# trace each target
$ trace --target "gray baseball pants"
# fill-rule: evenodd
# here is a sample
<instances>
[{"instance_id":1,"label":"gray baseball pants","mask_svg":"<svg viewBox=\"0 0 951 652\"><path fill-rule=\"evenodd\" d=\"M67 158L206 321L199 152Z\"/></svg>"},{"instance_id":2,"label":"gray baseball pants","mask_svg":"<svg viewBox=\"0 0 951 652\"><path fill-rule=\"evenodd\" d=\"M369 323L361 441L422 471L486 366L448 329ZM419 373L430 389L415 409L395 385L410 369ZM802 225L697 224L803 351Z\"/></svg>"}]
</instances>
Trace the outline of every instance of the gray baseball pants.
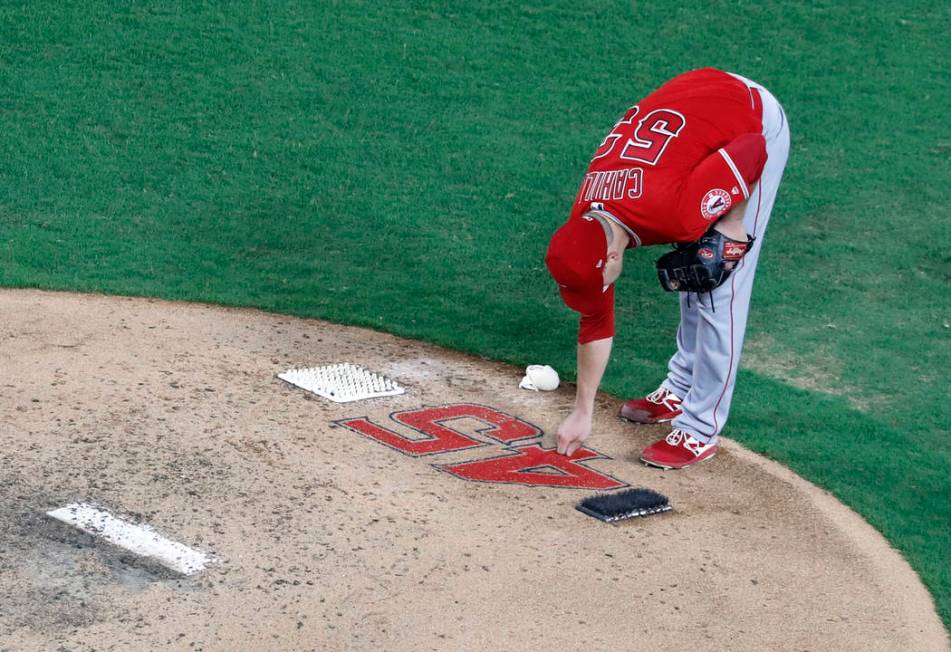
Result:
<instances>
[{"instance_id":1,"label":"gray baseball pants","mask_svg":"<svg viewBox=\"0 0 951 652\"><path fill-rule=\"evenodd\" d=\"M734 75L761 94L763 108L763 129L768 157L760 180L751 191L743 219L747 232L755 236L756 241L727 282L714 290L712 296L680 295L681 320L677 334L677 350L668 363L668 376L662 385L682 399L682 414L673 420L673 427L685 431L704 443L719 435L728 418L743 344L753 283L758 259L764 243L764 237L788 156L789 146L789 128L784 111L774 96L762 86L738 75Z\"/></svg>"}]
</instances>

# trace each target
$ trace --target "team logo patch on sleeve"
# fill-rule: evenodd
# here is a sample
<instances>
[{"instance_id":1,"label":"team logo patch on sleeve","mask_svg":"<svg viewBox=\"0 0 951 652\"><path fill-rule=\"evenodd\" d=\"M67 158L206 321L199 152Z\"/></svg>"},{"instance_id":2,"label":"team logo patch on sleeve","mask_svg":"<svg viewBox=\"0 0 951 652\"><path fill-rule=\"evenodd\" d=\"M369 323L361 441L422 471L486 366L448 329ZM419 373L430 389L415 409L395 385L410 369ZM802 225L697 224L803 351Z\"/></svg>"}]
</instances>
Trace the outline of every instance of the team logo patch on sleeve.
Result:
<instances>
[{"instance_id":1,"label":"team logo patch on sleeve","mask_svg":"<svg viewBox=\"0 0 951 652\"><path fill-rule=\"evenodd\" d=\"M727 212L732 204L732 199L729 193L722 189L712 189L704 195L700 205L701 214L704 219L709 220L719 217Z\"/></svg>"}]
</instances>

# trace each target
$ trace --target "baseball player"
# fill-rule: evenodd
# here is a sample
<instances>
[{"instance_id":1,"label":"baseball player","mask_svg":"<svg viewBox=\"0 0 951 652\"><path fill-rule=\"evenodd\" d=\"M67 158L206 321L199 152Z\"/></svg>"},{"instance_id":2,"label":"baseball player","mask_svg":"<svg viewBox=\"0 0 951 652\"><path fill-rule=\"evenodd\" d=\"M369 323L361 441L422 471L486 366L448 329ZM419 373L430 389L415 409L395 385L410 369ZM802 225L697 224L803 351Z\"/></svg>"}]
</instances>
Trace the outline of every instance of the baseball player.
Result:
<instances>
[{"instance_id":1,"label":"baseball player","mask_svg":"<svg viewBox=\"0 0 951 652\"><path fill-rule=\"evenodd\" d=\"M615 332L614 285L622 270L624 252L630 248L673 243L676 249L657 260L658 277L665 290L680 291L680 318L676 351L668 363L668 375L654 393L623 404L620 416L637 423L673 422L671 434L647 447L640 457L645 463L662 468L682 468L714 456L729 413L758 256L788 155L789 133L784 110L768 90L744 77L710 68L683 73L661 86L627 111L596 150L566 222L552 236L545 261L565 303L580 314L577 359L577 392L574 408L558 429L558 452L571 456L590 436L595 395L608 362Z\"/></svg>"}]
</instances>

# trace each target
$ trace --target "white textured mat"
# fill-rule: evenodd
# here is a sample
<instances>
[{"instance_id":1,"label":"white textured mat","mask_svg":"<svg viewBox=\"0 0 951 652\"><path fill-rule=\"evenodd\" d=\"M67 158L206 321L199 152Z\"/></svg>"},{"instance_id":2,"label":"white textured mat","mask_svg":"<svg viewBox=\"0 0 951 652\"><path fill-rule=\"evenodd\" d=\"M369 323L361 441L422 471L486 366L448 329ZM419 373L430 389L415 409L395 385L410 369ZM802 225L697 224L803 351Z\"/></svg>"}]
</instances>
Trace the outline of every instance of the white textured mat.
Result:
<instances>
[{"instance_id":1,"label":"white textured mat","mask_svg":"<svg viewBox=\"0 0 951 652\"><path fill-rule=\"evenodd\" d=\"M159 534L146 525L135 524L115 517L105 510L83 503L75 503L46 513L48 516L78 528L135 554L153 559L170 569L185 575L189 575L202 571L211 560L209 555L167 538Z\"/></svg>"},{"instance_id":2,"label":"white textured mat","mask_svg":"<svg viewBox=\"0 0 951 652\"><path fill-rule=\"evenodd\" d=\"M390 379L359 366L348 363L341 363L321 367L294 369L278 374L278 378L313 393L336 402L347 402L372 398L403 394L406 390Z\"/></svg>"}]
</instances>

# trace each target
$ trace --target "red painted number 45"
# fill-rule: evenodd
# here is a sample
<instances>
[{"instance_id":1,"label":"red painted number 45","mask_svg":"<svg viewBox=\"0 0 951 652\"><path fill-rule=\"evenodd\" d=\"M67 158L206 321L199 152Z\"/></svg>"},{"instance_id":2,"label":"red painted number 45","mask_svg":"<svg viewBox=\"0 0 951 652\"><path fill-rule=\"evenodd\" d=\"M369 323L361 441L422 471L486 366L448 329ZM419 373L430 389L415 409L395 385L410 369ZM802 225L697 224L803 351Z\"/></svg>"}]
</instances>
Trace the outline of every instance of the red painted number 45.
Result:
<instances>
[{"instance_id":1,"label":"red painted number 45","mask_svg":"<svg viewBox=\"0 0 951 652\"><path fill-rule=\"evenodd\" d=\"M628 486L621 481L588 468L584 462L604 457L597 452L583 448L569 458L552 449L542 448L540 444L526 441L543 435L542 431L532 424L489 407L475 404L455 404L394 413L390 419L412 433L405 434L375 423L364 417L345 419L335 423L412 457L418 457L485 447L492 445L452 427L452 422L464 419L474 420L483 424L476 432L502 447L500 454L477 460L452 464L433 464L436 468L463 479L473 481L607 490Z\"/></svg>"}]
</instances>

